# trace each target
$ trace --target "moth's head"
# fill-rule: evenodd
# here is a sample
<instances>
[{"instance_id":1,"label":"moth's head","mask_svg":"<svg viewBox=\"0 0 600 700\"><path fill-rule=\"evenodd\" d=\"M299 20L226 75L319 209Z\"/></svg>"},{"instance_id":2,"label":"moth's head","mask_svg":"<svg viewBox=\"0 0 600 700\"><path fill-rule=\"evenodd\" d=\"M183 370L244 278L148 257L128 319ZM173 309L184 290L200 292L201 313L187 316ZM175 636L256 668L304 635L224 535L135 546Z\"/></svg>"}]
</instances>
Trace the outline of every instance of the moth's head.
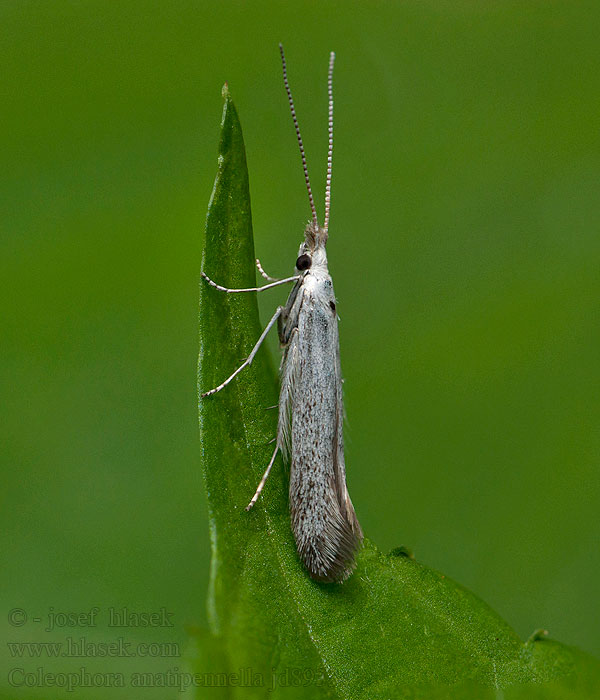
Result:
<instances>
[{"instance_id":1,"label":"moth's head","mask_svg":"<svg viewBox=\"0 0 600 700\"><path fill-rule=\"evenodd\" d=\"M325 249L327 238L327 232L317 224L311 221L307 226L305 230L305 240L300 246L296 263L296 270L302 272L309 269L314 266L318 266L327 265L327 261Z\"/></svg>"}]
</instances>

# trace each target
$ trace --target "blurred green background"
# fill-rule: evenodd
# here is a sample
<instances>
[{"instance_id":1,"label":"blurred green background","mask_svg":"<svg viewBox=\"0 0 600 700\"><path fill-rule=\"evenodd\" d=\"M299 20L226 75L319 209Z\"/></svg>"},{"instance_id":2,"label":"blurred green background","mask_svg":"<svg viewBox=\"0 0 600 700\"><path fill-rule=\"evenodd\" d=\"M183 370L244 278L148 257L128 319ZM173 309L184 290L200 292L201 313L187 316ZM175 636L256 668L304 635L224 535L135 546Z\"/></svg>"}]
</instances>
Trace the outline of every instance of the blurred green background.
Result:
<instances>
[{"instance_id":1,"label":"blurred green background","mask_svg":"<svg viewBox=\"0 0 600 700\"><path fill-rule=\"evenodd\" d=\"M600 5L595 2L410 1L402 3L15 2L0 5L2 122L1 143L2 484L2 631L7 641L60 641L67 637L185 644L187 625L204 624L209 549L196 417L197 295L204 217L215 173L223 81L227 80L242 120L247 150L257 252L270 275L291 273L309 208L281 77L277 44L283 41L318 207L322 213L326 147L326 77L328 50L335 49L335 156L329 255L338 297L347 418L348 484L365 533L384 550L401 545L480 595L525 637L542 626L556 638L600 655L600 483L599 346L600 248ZM5 668L164 670L183 666L183 659L18 659L4 646ZM172 611L173 628L107 628L107 610L124 606L137 611ZM82 612L100 607L98 627L45 631L48 612ZM53 688L12 689L5 697L63 697ZM78 697L132 697L131 692L98 689L78 693ZM286 292L276 290L260 301L264 320ZM10 625L6 613L14 607L27 611L26 625ZM138 697L172 697L144 689Z\"/></svg>"}]
</instances>

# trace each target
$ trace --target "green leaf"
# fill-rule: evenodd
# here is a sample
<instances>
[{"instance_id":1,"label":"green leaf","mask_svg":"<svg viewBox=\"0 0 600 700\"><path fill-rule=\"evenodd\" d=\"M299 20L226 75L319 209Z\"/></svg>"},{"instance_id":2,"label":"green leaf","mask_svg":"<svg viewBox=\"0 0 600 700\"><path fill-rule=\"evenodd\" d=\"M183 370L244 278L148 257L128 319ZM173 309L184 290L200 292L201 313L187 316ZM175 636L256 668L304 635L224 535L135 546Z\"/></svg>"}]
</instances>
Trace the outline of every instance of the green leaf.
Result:
<instances>
[{"instance_id":1,"label":"green leaf","mask_svg":"<svg viewBox=\"0 0 600 700\"><path fill-rule=\"evenodd\" d=\"M277 380L266 350L262 347L253 363L221 392L199 400L202 460L208 496L212 558L208 604L210 631L197 634L191 662L198 682L188 690L191 697L206 697L206 685L220 685L221 697L242 698L396 698L572 697L591 697L600 691L598 663L577 650L536 635L524 644L513 630L479 598L447 577L416 562L403 547L384 555L367 539L359 554L356 571L345 584L319 584L310 579L299 562L289 524L286 471L279 457L258 503L249 513L245 510L271 454L276 427L276 412L267 409L277 403ZM237 113L225 86L218 171L208 211L203 269L212 278L227 287L248 287L256 284L247 168L243 140ZM225 294L200 281L200 353L198 379L200 393L214 387L232 372L249 353L261 332L255 293Z\"/></svg>"}]
</instances>

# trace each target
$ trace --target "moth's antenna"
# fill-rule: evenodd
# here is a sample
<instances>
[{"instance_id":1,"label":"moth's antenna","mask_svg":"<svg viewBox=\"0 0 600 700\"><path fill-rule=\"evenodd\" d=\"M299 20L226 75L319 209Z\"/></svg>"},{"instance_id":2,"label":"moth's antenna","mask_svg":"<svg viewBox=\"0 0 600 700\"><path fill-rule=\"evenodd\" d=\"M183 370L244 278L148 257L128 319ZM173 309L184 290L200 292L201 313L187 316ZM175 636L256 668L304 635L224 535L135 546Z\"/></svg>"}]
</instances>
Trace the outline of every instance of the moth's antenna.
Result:
<instances>
[{"instance_id":1,"label":"moth's antenna","mask_svg":"<svg viewBox=\"0 0 600 700\"><path fill-rule=\"evenodd\" d=\"M324 227L325 235L327 235L330 215L331 191L332 165L333 143L333 95L332 86L333 72L335 57L335 53L331 51L330 55L328 77L328 145L327 168L325 195L325 210Z\"/></svg>"},{"instance_id":2,"label":"moth's antenna","mask_svg":"<svg viewBox=\"0 0 600 700\"><path fill-rule=\"evenodd\" d=\"M286 64L284 52L281 42L279 46L282 62L284 83L287 94L293 121L296 132L302 160L303 167L312 215L314 225L318 229L318 219L315 205L310 183L305 152L297 118L293 100L288 80Z\"/></svg>"}]
</instances>

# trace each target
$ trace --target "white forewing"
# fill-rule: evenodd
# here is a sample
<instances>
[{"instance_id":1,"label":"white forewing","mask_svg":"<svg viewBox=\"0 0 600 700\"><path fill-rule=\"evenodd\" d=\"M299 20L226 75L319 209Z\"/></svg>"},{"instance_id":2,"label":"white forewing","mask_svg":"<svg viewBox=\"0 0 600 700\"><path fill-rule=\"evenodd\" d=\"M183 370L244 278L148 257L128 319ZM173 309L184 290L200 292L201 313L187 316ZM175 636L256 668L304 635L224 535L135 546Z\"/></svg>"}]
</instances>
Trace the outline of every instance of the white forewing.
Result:
<instances>
[{"instance_id":1,"label":"white forewing","mask_svg":"<svg viewBox=\"0 0 600 700\"><path fill-rule=\"evenodd\" d=\"M290 464L290 505L292 526L300 556L313 576L323 581L343 580L352 571L354 554L362 535L346 488L343 446L343 404L336 305L331 278L327 270L324 250L318 250L323 256L315 256L311 270L307 271L290 295L280 327L280 338L285 349L281 369L280 415L278 441Z\"/></svg>"}]
</instances>

